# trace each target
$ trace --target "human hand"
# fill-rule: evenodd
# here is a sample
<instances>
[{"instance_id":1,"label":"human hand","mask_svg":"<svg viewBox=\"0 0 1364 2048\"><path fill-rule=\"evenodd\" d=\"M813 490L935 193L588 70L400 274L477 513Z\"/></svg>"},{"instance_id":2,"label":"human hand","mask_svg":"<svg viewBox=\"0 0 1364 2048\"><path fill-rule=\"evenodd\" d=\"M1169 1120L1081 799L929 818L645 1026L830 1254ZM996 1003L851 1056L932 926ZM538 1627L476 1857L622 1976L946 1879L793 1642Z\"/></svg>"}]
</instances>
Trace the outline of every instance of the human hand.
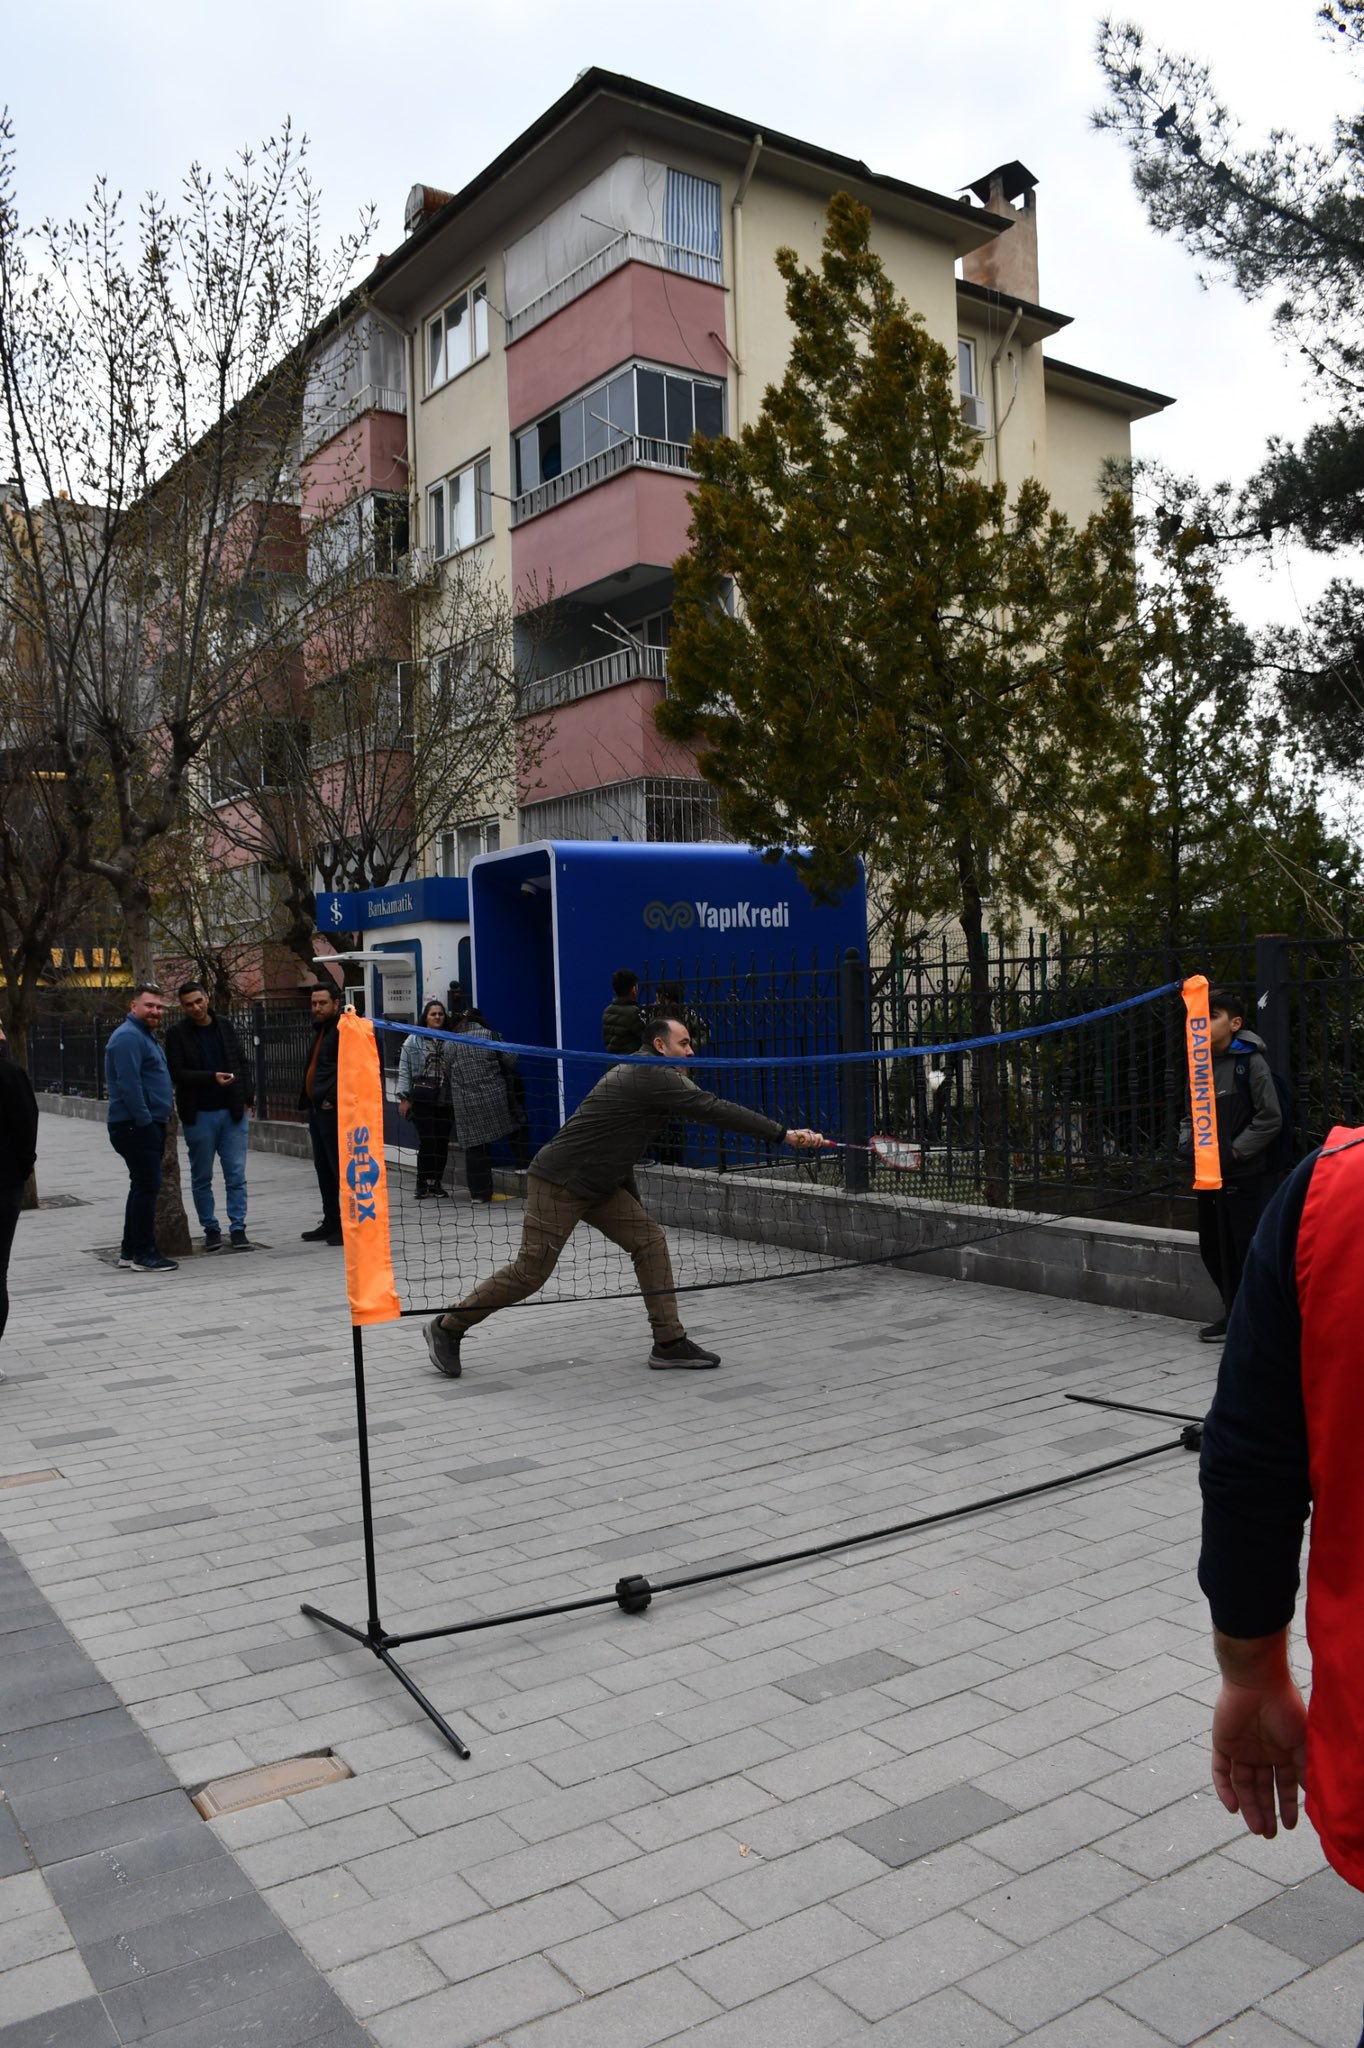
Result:
<instances>
[{"instance_id":1,"label":"human hand","mask_svg":"<svg viewBox=\"0 0 1364 2048\"><path fill-rule=\"evenodd\" d=\"M230 1086L235 1078L231 1071L225 1072L217 1072L214 1077L216 1082L222 1086Z\"/></svg>"},{"instance_id":2,"label":"human hand","mask_svg":"<svg viewBox=\"0 0 1364 2048\"><path fill-rule=\"evenodd\" d=\"M788 1146L798 1149L817 1149L825 1147L828 1142L824 1136L816 1131L808 1129L789 1129L783 1142Z\"/></svg>"},{"instance_id":3,"label":"human hand","mask_svg":"<svg viewBox=\"0 0 1364 2048\"><path fill-rule=\"evenodd\" d=\"M1279 1816L1287 1830L1297 1826L1300 1787L1305 1783L1307 1709L1296 1683L1286 1674L1264 1683L1244 1683L1225 1676L1214 1711L1212 1734L1212 1774L1214 1787L1227 1812L1241 1814L1250 1833L1274 1838Z\"/></svg>"},{"instance_id":4,"label":"human hand","mask_svg":"<svg viewBox=\"0 0 1364 2048\"><path fill-rule=\"evenodd\" d=\"M411 1106L411 1097L399 1096L397 1106L400 1114L405 1118L409 1117Z\"/></svg>"}]
</instances>

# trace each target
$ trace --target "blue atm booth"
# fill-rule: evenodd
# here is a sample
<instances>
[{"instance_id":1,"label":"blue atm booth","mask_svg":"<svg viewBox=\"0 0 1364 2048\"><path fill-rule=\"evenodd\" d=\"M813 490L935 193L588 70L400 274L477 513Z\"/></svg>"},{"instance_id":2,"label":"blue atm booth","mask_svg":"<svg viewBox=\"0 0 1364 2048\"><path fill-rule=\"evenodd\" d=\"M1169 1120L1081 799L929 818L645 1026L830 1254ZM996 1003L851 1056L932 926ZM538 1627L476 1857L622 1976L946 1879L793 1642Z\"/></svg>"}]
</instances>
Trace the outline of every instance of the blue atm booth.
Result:
<instances>
[{"instance_id":1,"label":"blue atm booth","mask_svg":"<svg viewBox=\"0 0 1364 2048\"><path fill-rule=\"evenodd\" d=\"M865 885L860 869L856 885L833 903L816 903L789 863L768 863L753 849L733 845L555 841L532 843L477 857L470 865L469 884L474 1001L507 1040L592 1051L601 1049L600 1016L611 995L611 975L619 967L673 971L676 963L715 962L801 958L831 969L850 946L865 954L867 939ZM567 1116L604 1069L576 1062L564 1064L560 1113ZM532 1116L532 1138L537 1144L550 1134L540 1113Z\"/></svg>"}]
</instances>

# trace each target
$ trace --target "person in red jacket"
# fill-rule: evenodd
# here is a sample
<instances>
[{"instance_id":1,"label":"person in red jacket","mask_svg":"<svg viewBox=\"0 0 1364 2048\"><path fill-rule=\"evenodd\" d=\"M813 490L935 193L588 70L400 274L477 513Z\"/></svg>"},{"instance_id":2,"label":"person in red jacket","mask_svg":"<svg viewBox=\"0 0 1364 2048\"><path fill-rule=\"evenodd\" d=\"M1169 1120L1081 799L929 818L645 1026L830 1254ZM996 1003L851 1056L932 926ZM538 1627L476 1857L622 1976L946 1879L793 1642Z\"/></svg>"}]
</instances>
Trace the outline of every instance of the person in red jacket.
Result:
<instances>
[{"instance_id":1,"label":"person in red jacket","mask_svg":"<svg viewBox=\"0 0 1364 2048\"><path fill-rule=\"evenodd\" d=\"M1198 1580L1209 1600L1222 1683L1212 1724L1212 1778L1220 1800L1257 1836L1297 1825L1300 1791L1329 1863L1351 1884L1364 1891L1364 1490L1359 1483L1359 1446L1364 1434L1364 1378L1359 1331L1364 1310L1364 1130L1341 1128L1295 1170L1271 1202L1251 1245L1231 1316L1214 1399L1204 1426L1200 1465L1204 1521ZM1309 1708L1294 1678L1289 1657L1289 1628L1297 1602L1301 1541L1309 1510L1312 1520L1305 1623L1314 1674Z\"/></svg>"}]
</instances>

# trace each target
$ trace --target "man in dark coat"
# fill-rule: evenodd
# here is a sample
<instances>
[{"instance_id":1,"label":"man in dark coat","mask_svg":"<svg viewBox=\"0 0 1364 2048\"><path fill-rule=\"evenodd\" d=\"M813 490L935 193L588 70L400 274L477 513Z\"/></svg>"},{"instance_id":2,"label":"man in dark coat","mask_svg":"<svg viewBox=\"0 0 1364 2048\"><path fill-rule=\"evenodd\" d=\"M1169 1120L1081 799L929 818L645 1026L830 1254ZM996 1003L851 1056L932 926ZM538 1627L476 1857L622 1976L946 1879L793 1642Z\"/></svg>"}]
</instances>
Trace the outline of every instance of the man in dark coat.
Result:
<instances>
[{"instance_id":1,"label":"man in dark coat","mask_svg":"<svg viewBox=\"0 0 1364 2048\"><path fill-rule=\"evenodd\" d=\"M231 1250L250 1250L246 1229L247 1201L246 1163L249 1140L249 1110L254 1100L250 1063L230 1019L213 1011L202 983L187 980L177 991L183 1016L166 1034L165 1051L190 1160L193 1199L208 1253L220 1250L223 1242L213 1192L214 1158L222 1162Z\"/></svg>"},{"instance_id":2,"label":"man in dark coat","mask_svg":"<svg viewBox=\"0 0 1364 2048\"><path fill-rule=\"evenodd\" d=\"M688 1340L679 1317L666 1239L640 1203L632 1172L660 1128L672 1120L702 1122L799 1149L822 1147L826 1141L814 1130L790 1129L757 1111L699 1089L676 1065L693 1057L689 1028L679 1017L655 1016L648 1027L653 1060L623 1063L607 1071L556 1135L530 1161L523 1236L515 1260L479 1284L472 1293L426 1325L425 1338L434 1366L448 1378L461 1376L460 1345L465 1332L496 1310L526 1298L546 1283L577 1222L584 1221L630 1253L653 1333L651 1369L705 1369L719 1366L719 1357Z\"/></svg>"},{"instance_id":3,"label":"man in dark coat","mask_svg":"<svg viewBox=\"0 0 1364 2048\"><path fill-rule=\"evenodd\" d=\"M338 1116L339 1021L342 1013L342 997L334 983L316 985L309 994L314 1036L298 1099L298 1107L307 1113L313 1159L323 1206L323 1218L317 1226L300 1234L304 1240L340 1247L343 1242L340 1210Z\"/></svg>"},{"instance_id":4,"label":"man in dark coat","mask_svg":"<svg viewBox=\"0 0 1364 2048\"><path fill-rule=\"evenodd\" d=\"M5 1330L9 1307L7 1279L9 1260L20 1210L23 1188L35 1166L38 1113L34 1092L27 1073L9 1058L4 1031L0 1026L0 1338Z\"/></svg>"},{"instance_id":5,"label":"man in dark coat","mask_svg":"<svg viewBox=\"0 0 1364 2048\"><path fill-rule=\"evenodd\" d=\"M644 1049L644 1019L639 1003L639 977L633 970L621 968L612 975L613 998L604 1010L601 1022L602 1043L607 1051L621 1055L633 1055Z\"/></svg>"}]
</instances>

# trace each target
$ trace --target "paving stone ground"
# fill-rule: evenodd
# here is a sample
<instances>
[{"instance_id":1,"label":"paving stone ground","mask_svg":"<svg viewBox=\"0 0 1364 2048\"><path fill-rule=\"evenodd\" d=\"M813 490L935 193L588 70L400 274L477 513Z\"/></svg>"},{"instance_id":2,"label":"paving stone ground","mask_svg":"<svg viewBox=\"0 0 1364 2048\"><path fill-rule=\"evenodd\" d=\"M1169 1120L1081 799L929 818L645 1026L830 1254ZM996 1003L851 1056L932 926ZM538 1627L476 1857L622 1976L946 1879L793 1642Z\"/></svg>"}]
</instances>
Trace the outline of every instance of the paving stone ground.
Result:
<instances>
[{"instance_id":1,"label":"paving stone ground","mask_svg":"<svg viewBox=\"0 0 1364 2048\"><path fill-rule=\"evenodd\" d=\"M317 1197L305 1162L251 1155L253 1254L197 1256L169 1277L117 1273L95 1253L117 1241L125 1179L99 1125L42 1118L42 1191L81 1199L20 1220L1 1394L0 1476L58 1475L0 1491L0 1619L8 1648L0 1690L0 2048L351 2048L642 2048L683 2040L692 2048L942 2048L1353 2045L1364 1995L1364 1901L1329 1872L1309 1826L1267 1845L1238 1832L1207 1786L1205 1727L1214 1681L1196 1582L1196 1461L1178 1448L1068 1489L847 1551L659 1595L640 1617L607 1605L411 1647L402 1660L474 1750L461 1763L373 1655L303 1617L302 1600L364 1625L350 1341L339 1253L299 1242ZM649 1374L645 1318L631 1301L511 1310L469 1338L462 1382L433 1376L414 1321L366 1333L382 1620L403 1632L609 1591L624 1573L661 1581L721 1561L759 1559L1014 1490L1175 1438L1174 1426L1066 1401L1080 1392L1200 1414L1216 1363L1186 1324L872 1269L695 1296L688 1327L725 1355L718 1376ZM207 1825L185 1793L227 1772L327 1748L351 1766L351 1779Z\"/></svg>"}]
</instances>

